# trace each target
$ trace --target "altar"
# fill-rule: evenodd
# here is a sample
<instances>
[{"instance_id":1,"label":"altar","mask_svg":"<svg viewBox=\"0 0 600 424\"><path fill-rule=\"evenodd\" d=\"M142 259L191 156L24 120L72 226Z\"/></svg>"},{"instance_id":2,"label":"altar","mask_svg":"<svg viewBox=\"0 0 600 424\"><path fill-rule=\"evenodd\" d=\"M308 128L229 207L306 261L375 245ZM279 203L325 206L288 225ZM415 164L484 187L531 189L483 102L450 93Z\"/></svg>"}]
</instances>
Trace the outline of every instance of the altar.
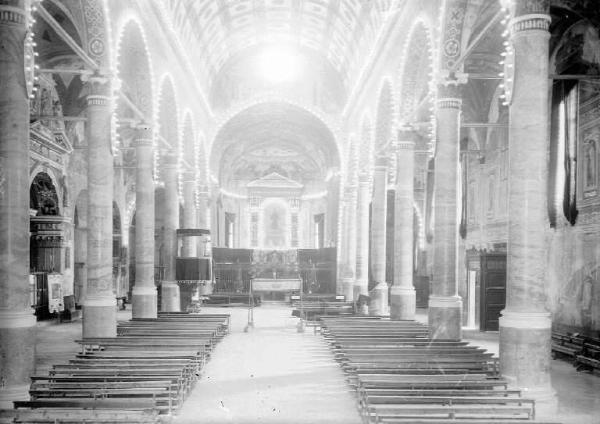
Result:
<instances>
[{"instance_id":1,"label":"altar","mask_svg":"<svg viewBox=\"0 0 600 424\"><path fill-rule=\"evenodd\" d=\"M255 278L252 283L252 289L254 293L260 295L261 301L268 300L277 300L278 297L283 299L281 300L289 301L292 293L299 291L302 280L298 278Z\"/></svg>"}]
</instances>

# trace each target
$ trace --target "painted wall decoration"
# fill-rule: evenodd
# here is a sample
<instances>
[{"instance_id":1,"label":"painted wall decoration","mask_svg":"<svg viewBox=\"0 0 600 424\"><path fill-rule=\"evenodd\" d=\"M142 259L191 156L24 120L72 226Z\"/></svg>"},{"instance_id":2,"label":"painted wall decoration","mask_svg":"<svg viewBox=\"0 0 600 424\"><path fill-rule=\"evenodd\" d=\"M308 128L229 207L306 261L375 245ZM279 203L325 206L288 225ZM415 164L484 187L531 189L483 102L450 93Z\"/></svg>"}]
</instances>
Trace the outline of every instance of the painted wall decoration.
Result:
<instances>
[{"instance_id":1,"label":"painted wall decoration","mask_svg":"<svg viewBox=\"0 0 600 424\"><path fill-rule=\"evenodd\" d=\"M263 247L269 249L281 249L285 248L287 244L286 239L286 228L288 228L288 212L282 204L273 202L266 204L263 213L263 218L264 240Z\"/></svg>"},{"instance_id":2,"label":"painted wall decoration","mask_svg":"<svg viewBox=\"0 0 600 424\"><path fill-rule=\"evenodd\" d=\"M578 154L579 158L579 179L580 197L582 206L593 204L600 204L600 193L598 189L600 182L599 172L600 158L600 86L591 82L581 81L580 86L579 119L579 150Z\"/></svg>"}]
</instances>

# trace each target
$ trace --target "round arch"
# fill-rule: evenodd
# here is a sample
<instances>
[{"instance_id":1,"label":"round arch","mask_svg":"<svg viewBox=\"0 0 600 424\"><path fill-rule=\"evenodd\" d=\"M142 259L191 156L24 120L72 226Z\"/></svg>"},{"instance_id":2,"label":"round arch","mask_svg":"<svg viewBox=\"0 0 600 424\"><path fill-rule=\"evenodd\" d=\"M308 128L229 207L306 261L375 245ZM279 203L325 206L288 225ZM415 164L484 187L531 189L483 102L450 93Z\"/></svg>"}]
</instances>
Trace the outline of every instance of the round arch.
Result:
<instances>
[{"instance_id":1,"label":"round arch","mask_svg":"<svg viewBox=\"0 0 600 424\"><path fill-rule=\"evenodd\" d=\"M435 95L435 89L433 81L435 68L433 58L434 44L432 31L426 19L421 17L415 20L409 31L403 50L402 59L397 78L398 91L397 96L399 106L398 115L398 122L409 123L421 120L418 114L421 109L428 112L433 104Z\"/></svg>"}]
</instances>

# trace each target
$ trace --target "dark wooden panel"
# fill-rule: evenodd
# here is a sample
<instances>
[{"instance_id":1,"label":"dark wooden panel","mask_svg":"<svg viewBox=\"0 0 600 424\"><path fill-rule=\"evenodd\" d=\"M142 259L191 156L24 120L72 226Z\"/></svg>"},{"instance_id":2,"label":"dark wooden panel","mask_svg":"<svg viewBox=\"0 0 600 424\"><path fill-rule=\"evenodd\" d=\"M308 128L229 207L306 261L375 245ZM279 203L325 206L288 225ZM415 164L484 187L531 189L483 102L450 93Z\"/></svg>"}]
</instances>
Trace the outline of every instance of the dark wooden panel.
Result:
<instances>
[{"instance_id":1,"label":"dark wooden panel","mask_svg":"<svg viewBox=\"0 0 600 424\"><path fill-rule=\"evenodd\" d=\"M495 331L499 330L499 322L500 312L505 308L506 292L506 253L486 252L481 253L481 300L480 327L482 331Z\"/></svg>"}]
</instances>

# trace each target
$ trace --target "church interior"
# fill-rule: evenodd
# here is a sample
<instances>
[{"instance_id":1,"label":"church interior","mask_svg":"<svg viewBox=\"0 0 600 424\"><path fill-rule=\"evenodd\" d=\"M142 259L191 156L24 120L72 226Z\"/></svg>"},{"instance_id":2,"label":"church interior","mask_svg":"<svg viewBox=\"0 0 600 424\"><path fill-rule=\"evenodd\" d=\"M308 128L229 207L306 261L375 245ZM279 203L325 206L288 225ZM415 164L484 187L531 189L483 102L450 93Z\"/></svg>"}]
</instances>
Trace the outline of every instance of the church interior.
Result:
<instances>
[{"instance_id":1,"label":"church interior","mask_svg":"<svg viewBox=\"0 0 600 424\"><path fill-rule=\"evenodd\" d=\"M0 0L0 423L311 423L600 424L600 7L597 0Z\"/></svg>"}]
</instances>

